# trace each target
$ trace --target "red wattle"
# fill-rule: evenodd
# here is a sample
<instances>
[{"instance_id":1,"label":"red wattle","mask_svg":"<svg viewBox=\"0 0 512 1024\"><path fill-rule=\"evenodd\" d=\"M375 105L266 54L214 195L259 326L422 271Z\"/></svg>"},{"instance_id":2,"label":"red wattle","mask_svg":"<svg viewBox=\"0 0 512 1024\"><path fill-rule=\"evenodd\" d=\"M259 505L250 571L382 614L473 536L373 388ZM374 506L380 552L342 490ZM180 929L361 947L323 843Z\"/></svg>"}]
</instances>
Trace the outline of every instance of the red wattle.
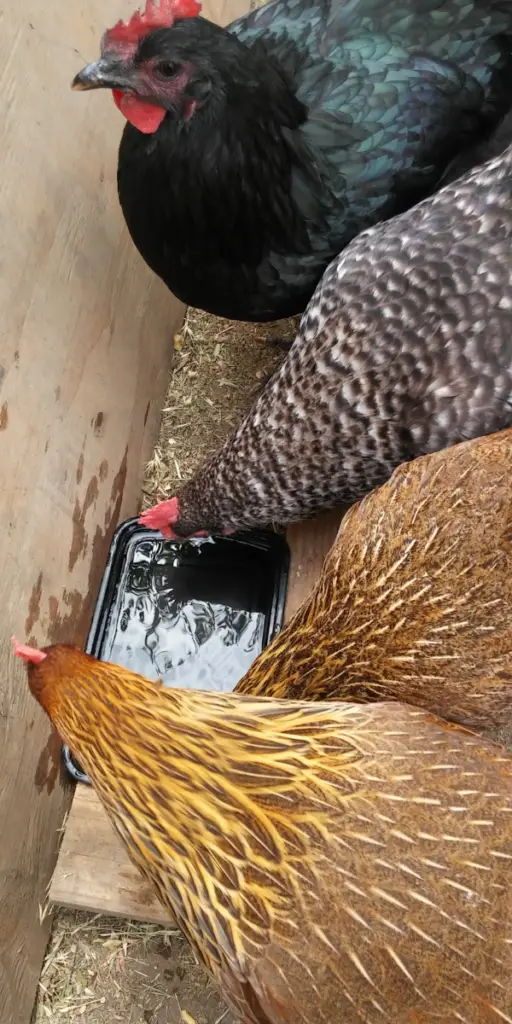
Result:
<instances>
[{"instance_id":1,"label":"red wattle","mask_svg":"<svg viewBox=\"0 0 512 1024\"><path fill-rule=\"evenodd\" d=\"M150 103L141 101L134 95L118 89L113 89L112 93L115 104L128 121L138 130L142 133L147 134L152 134L157 131L166 115L166 110Z\"/></svg>"}]
</instances>

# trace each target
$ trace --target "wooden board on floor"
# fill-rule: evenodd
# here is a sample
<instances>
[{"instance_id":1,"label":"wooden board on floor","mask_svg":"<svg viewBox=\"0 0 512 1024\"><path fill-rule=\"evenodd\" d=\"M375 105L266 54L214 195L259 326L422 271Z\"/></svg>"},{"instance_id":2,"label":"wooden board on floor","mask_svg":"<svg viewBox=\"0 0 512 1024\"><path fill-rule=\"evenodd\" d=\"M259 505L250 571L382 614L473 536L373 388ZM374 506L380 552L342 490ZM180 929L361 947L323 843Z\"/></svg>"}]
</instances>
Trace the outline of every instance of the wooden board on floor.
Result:
<instances>
[{"instance_id":1,"label":"wooden board on floor","mask_svg":"<svg viewBox=\"0 0 512 1024\"><path fill-rule=\"evenodd\" d=\"M286 620L290 619L310 593L320 574L325 557L333 543L343 514L343 510L335 509L324 513L312 520L294 524L287 530L287 538L291 553L290 573L286 607Z\"/></svg>"},{"instance_id":2,"label":"wooden board on floor","mask_svg":"<svg viewBox=\"0 0 512 1024\"><path fill-rule=\"evenodd\" d=\"M50 890L50 898L53 903L68 907L157 923L168 923L169 918L166 912L155 899L152 888L131 863L116 833L110 823L95 793L90 787L78 784L67 824L57 865Z\"/></svg>"},{"instance_id":3,"label":"wooden board on floor","mask_svg":"<svg viewBox=\"0 0 512 1024\"><path fill-rule=\"evenodd\" d=\"M67 823L57 864L50 890L50 900L58 905L147 921L159 924L168 923L169 917L154 897L151 888L142 878L136 868L132 865L95 794L89 787L78 785ZM313 521L294 525L287 533L291 551L291 562L286 614L288 619L308 595L320 573L324 559L335 537L340 521L340 511L323 514Z\"/></svg>"}]
</instances>

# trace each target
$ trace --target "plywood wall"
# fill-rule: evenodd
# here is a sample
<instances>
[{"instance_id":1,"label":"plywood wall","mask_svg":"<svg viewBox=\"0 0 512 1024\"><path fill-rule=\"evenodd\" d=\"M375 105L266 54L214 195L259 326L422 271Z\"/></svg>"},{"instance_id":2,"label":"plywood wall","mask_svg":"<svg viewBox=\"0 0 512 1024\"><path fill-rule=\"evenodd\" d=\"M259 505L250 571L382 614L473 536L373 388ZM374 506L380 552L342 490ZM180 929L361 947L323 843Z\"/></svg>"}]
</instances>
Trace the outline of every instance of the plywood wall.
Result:
<instances>
[{"instance_id":1,"label":"plywood wall","mask_svg":"<svg viewBox=\"0 0 512 1024\"><path fill-rule=\"evenodd\" d=\"M4 0L0 17L1 106L0 111L0 558L0 1016L2 1024L29 1024L49 923L40 923L40 912L57 853L59 829L67 799L59 776L59 741L50 735L47 722L28 694L23 667L10 656L10 634L40 644L61 640L83 642L113 529L119 520L137 511L142 467L154 444L170 364L173 334L183 314L179 305L144 266L128 238L117 202L115 180L117 149L123 121L107 94L76 95L68 87L77 69L97 55L100 34L107 25L130 14L133 6L125 0L77 0L73 3ZM244 11L244 1L205 4L205 13L225 21Z\"/></svg>"}]
</instances>

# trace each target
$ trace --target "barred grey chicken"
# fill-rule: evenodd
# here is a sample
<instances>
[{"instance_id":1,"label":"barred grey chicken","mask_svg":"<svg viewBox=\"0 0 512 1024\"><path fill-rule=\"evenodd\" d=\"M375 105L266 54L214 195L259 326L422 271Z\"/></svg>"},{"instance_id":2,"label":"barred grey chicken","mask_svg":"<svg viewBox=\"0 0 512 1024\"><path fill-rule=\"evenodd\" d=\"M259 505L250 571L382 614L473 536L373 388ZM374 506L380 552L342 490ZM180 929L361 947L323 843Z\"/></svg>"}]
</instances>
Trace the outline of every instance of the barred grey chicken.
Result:
<instances>
[{"instance_id":1,"label":"barred grey chicken","mask_svg":"<svg viewBox=\"0 0 512 1024\"><path fill-rule=\"evenodd\" d=\"M216 532L277 522L284 524L310 516L324 507L355 500L386 480L396 466L417 456L512 425L512 146L409 211L358 236L327 269L307 309L290 352L233 436L174 497L143 514L142 523L183 537L201 530ZM512 117L499 131L503 146L511 137Z\"/></svg>"}]
</instances>

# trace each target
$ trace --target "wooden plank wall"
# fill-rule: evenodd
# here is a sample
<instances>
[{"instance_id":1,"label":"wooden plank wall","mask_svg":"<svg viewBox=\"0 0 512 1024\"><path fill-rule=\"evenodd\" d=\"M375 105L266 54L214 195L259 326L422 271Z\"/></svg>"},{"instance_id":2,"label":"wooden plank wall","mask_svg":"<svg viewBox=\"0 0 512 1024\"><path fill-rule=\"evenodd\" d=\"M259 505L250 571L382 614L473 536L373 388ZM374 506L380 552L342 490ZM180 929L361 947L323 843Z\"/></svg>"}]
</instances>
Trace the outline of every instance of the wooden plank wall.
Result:
<instances>
[{"instance_id":1,"label":"wooden plank wall","mask_svg":"<svg viewBox=\"0 0 512 1024\"><path fill-rule=\"evenodd\" d=\"M102 30L133 12L133 0L90 0L86 3L61 3L56 0L4 0L1 13L0 64L2 80L0 230L0 486L1 501L0 564L0 1016L2 1024L28 1024L50 923L39 918L56 858L60 824L70 797L59 782L59 744L27 691L24 669L11 657L10 634L41 644L61 639L83 643L113 529L119 519L137 512L142 466L154 446L170 364L173 334L182 317L182 308L141 262L127 235L116 197L117 149L123 122L109 95L75 95L70 90L71 79L83 64L97 55ZM210 0L205 12L227 21L246 8L245 0Z\"/></svg>"}]
</instances>

